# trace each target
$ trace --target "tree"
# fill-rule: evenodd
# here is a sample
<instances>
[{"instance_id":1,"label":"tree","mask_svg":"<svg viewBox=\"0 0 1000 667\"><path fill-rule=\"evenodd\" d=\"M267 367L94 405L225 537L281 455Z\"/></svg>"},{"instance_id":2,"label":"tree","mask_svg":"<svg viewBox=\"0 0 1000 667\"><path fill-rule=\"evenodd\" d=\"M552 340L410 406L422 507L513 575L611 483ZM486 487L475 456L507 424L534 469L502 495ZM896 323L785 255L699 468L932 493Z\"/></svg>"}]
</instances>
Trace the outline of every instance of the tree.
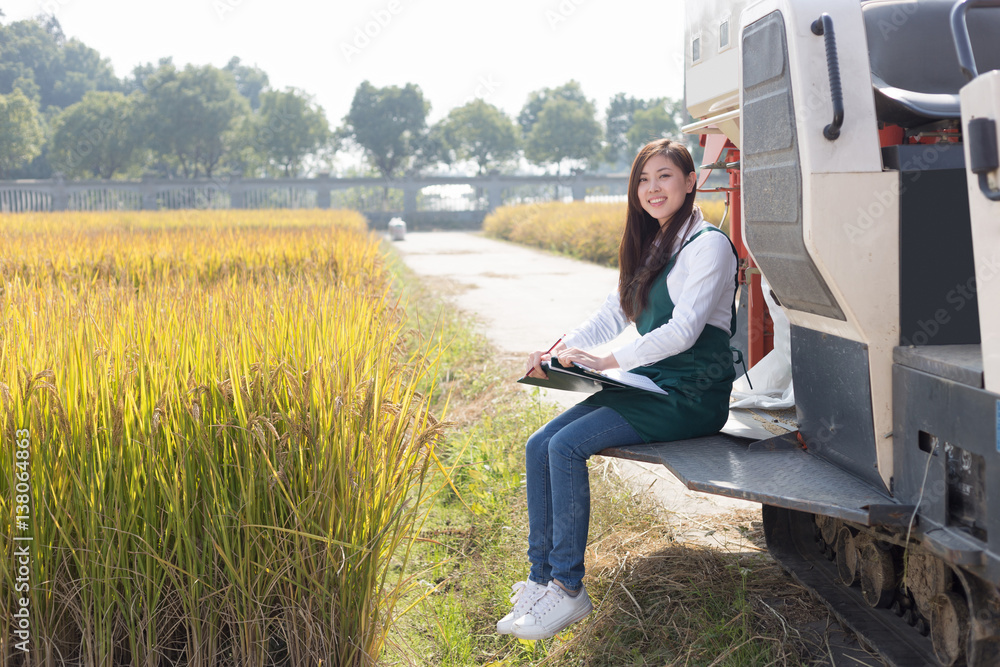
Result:
<instances>
[{"instance_id":1,"label":"tree","mask_svg":"<svg viewBox=\"0 0 1000 667\"><path fill-rule=\"evenodd\" d=\"M556 88L546 88L530 93L528 100L518 116L518 121L524 138L529 135L547 101L551 99L561 99L578 104L587 104L588 101L578 82L572 80L567 83Z\"/></svg>"},{"instance_id":2,"label":"tree","mask_svg":"<svg viewBox=\"0 0 1000 667\"><path fill-rule=\"evenodd\" d=\"M413 141L413 156L405 172L408 176L418 174L428 167L440 164L451 164L453 160L453 151L446 134L444 121L440 121L415 137Z\"/></svg>"},{"instance_id":3,"label":"tree","mask_svg":"<svg viewBox=\"0 0 1000 667\"><path fill-rule=\"evenodd\" d=\"M610 100L606 113L605 128L605 145L603 159L610 164L616 164L620 160L629 161L634 154L629 155L627 133L633 123L633 117L636 111L648 108L649 103L645 100L633 97L623 93L619 93Z\"/></svg>"},{"instance_id":4,"label":"tree","mask_svg":"<svg viewBox=\"0 0 1000 667\"><path fill-rule=\"evenodd\" d=\"M19 88L29 97L36 97L40 102L43 85L50 90L55 77L56 62L58 58L58 47L54 37L46 32L37 21L19 21L5 26L0 26L0 94L8 94Z\"/></svg>"},{"instance_id":5,"label":"tree","mask_svg":"<svg viewBox=\"0 0 1000 667\"><path fill-rule=\"evenodd\" d=\"M51 106L63 108L81 100L85 92L93 90L118 91L121 87L108 60L101 58L98 52L75 39L67 40L57 20L51 16L42 20L18 21L6 26L0 26L0 94L7 94L17 87L30 96L36 95L41 110Z\"/></svg>"},{"instance_id":6,"label":"tree","mask_svg":"<svg viewBox=\"0 0 1000 667\"><path fill-rule=\"evenodd\" d=\"M374 167L387 179L391 179L405 168L408 161L415 156L416 150L426 129L426 116L430 108L418 85L408 84L402 88L395 86L377 88L366 80L357 89L349 112L345 119L344 133L364 149Z\"/></svg>"},{"instance_id":7,"label":"tree","mask_svg":"<svg viewBox=\"0 0 1000 667\"><path fill-rule=\"evenodd\" d=\"M0 95L0 178L8 178L13 170L39 155L42 149L43 131L35 105L19 89L7 95Z\"/></svg>"},{"instance_id":8,"label":"tree","mask_svg":"<svg viewBox=\"0 0 1000 667\"><path fill-rule=\"evenodd\" d=\"M601 128L595 117L594 105L587 100L582 103L560 98L554 98L547 101L539 114L538 118L526 140L525 155L529 160L538 164L553 163L557 164L557 173L561 171L561 162L566 159L586 160L596 156L600 148Z\"/></svg>"},{"instance_id":9,"label":"tree","mask_svg":"<svg viewBox=\"0 0 1000 667\"><path fill-rule=\"evenodd\" d=\"M498 108L478 98L465 105L451 110L444 124L444 132L449 145L455 150L458 159L476 161L480 174L484 174L488 168L495 167L515 157L518 150L518 137L517 128L512 120Z\"/></svg>"},{"instance_id":10,"label":"tree","mask_svg":"<svg viewBox=\"0 0 1000 667\"><path fill-rule=\"evenodd\" d=\"M641 147L647 143L662 138L680 139L680 132L676 120L667 106L672 104L667 100L658 100L657 103L645 109L640 109L634 112L631 126L626 134L630 155L636 155Z\"/></svg>"},{"instance_id":11,"label":"tree","mask_svg":"<svg viewBox=\"0 0 1000 667\"><path fill-rule=\"evenodd\" d=\"M684 141L679 129L683 121L684 107L682 102L668 98L639 99L620 93L609 102L606 114L605 145L602 158L607 162L613 165L623 162L628 165L641 146L650 141L664 136Z\"/></svg>"},{"instance_id":12,"label":"tree","mask_svg":"<svg viewBox=\"0 0 1000 667\"><path fill-rule=\"evenodd\" d=\"M109 60L100 56L99 52L74 38L66 42L60 53L61 65L48 100L43 99L43 105L47 103L57 107L64 108L81 100L88 91L121 91L121 84L115 76Z\"/></svg>"},{"instance_id":13,"label":"tree","mask_svg":"<svg viewBox=\"0 0 1000 667\"><path fill-rule=\"evenodd\" d=\"M330 138L329 126L322 108L313 104L307 95L289 88L286 92L272 91L263 92L260 96L261 103L259 115L256 119L255 145L264 156L282 168L286 177L296 173L304 157L320 149Z\"/></svg>"},{"instance_id":14,"label":"tree","mask_svg":"<svg viewBox=\"0 0 1000 667\"><path fill-rule=\"evenodd\" d=\"M53 121L54 130L50 145L50 161L54 167L69 176L80 177L92 176L107 179L127 170L134 162L141 140L136 121L136 100L134 96L127 97L119 92L87 92L81 101L66 108Z\"/></svg>"},{"instance_id":15,"label":"tree","mask_svg":"<svg viewBox=\"0 0 1000 667\"><path fill-rule=\"evenodd\" d=\"M223 69L233 76L238 92L247 99L252 110L257 111L261 105L260 95L269 87L269 78L265 72L255 66L248 66L241 64L241 58L233 56Z\"/></svg>"},{"instance_id":16,"label":"tree","mask_svg":"<svg viewBox=\"0 0 1000 667\"><path fill-rule=\"evenodd\" d=\"M146 81L147 90L144 119L148 129L149 147L169 165L179 170L185 178L196 177L203 174L209 177L229 154L237 150L237 130L240 120L250 114L249 103L237 91L232 76L212 66L197 67L189 64L181 72L170 64L159 67Z\"/></svg>"},{"instance_id":17,"label":"tree","mask_svg":"<svg viewBox=\"0 0 1000 667\"><path fill-rule=\"evenodd\" d=\"M138 65L133 68L131 77L127 77L123 83L124 90L128 92L139 92L146 93L148 90L148 83L151 77L164 67L173 66L173 62L172 57L161 57L155 66L150 61L143 65Z\"/></svg>"}]
</instances>

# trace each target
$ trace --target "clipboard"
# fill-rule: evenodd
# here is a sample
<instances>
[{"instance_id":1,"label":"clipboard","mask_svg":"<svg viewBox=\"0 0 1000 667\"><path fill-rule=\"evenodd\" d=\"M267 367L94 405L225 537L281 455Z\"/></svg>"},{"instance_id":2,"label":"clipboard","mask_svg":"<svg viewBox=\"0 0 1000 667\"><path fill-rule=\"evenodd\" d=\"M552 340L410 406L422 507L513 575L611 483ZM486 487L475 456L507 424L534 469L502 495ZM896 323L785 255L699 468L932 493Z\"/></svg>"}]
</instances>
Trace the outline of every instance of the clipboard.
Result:
<instances>
[{"instance_id":1,"label":"clipboard","mask_svg":"<svg viewBox=\"0 0 1000 667\"><path fill-rule=\"evenodd\" d=\"M554 364L544 360L542 364L549 379L538 378L530 375L520 378L517 382L546 388L592 394L602 390L602 384L597 379L585 376L579 373L575 373L559 364L556 360Z\"/></svg>"},{"instance_id":2,"label":"clipboard","mask_svg":"<svg viewBox=\"0 0 1000 667\"><path fill-rule=\"evenodd\" d=\"M548 379L537 378L530 376L521 377L517 382L546 388L580 392L590 394L601 390L605 385L615 387L636 389L667 395L666 391L659 387L645 376L618 370L614 371L599 371L585 367L575 363L569 367L561 365L555 357L549 361L543 363Z\"/></svg>"}]
</instances>

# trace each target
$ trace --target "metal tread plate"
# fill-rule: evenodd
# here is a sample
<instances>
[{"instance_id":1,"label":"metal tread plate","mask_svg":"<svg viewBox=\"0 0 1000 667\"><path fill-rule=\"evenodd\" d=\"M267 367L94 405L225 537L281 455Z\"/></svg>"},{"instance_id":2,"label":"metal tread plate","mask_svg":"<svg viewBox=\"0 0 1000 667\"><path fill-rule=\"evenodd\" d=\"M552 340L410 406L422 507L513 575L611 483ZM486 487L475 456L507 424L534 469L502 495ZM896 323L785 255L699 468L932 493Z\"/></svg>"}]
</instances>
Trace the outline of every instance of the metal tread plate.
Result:
<instances>
[{"instance_id":1,"label":"metal tread plate","mask_svg":"<svg viewBox=\"0 0 1000 667\"><path fill-rule=\"evenodd\" d=\"M894 347L893 362L900 365L977 388L983 388L983 361L981 344L964 344L960 345L900 346Z\"/></svg>"},{"instance_id":2,"label":"metal tread plate","mask_svg":"<svg viewBox=\"0 0 1000 667\"><path fill-rule=\"evenodd\" d=\"M611 448L601 451L601 455L635 460L664 465L690 489L807 512L822 514L869 525L869 506L896 505L896 501L847 472L797 446L794 434L757 442L722 433L689 440Z\"/></svg>"}]
</instances>

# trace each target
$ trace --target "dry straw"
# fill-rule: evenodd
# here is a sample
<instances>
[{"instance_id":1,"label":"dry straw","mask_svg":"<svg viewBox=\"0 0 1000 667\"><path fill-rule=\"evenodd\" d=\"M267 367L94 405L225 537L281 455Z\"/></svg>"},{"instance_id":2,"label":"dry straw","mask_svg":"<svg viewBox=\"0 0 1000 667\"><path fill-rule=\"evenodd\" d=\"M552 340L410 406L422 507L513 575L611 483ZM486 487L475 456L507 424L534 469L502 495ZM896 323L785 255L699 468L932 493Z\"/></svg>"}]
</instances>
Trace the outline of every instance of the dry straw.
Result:
<instances>
[{"instance_id":1,"label":"dry straw","mask_svg":"<svg viewBox=\"0 0 1000 667\"><path fill-rule=\"evenodd\" d=\"M0 618L10 619L15 607L12 556L14 534L33 536L30 598L33 650L30 664L159 665L373 664L381 650L407 581L399 576L422 517L428 469L440 428L416 385L430 382L433 347L412 351L378 246L358 214L333 211L230 211L0 216L0 381L2 416ZM17 429L30 429L32 503L28 534L13 525L11 462ZM0 665L24 664L6 622L0 625Z\"/></svg>"}]
</instances>

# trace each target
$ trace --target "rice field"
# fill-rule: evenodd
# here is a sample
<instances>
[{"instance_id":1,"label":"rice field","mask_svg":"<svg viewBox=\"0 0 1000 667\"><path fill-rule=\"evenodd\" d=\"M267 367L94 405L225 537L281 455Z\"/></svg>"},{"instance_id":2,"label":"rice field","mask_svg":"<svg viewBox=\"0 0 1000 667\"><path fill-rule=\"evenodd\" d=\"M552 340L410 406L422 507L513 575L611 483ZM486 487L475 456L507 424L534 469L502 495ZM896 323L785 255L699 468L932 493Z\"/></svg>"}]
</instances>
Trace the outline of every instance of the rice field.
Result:
<instances>
[{"instance_id":1,"label":"rice field","mask_svg":"<svg viewBox=\"0 0 1000 667\"><path fill-rule=\"evenodd\" d=\"M0 665L368 665L377 662L407 583L401 573L421 520L440 427L418 386L431 393L436 349L407 330L378 243L359 214L341 211L292 210L20 214L0 216L0 527Z\"/></svg>"},{"instance_id":2,"label":"rice field","mask_svg":"<svg viewBox=\"0 0 1000 667\"><path fill-rule=\"evenodd\" d=\"M485 218L482 229L489 236L565 254L572 257L617 268L619 245L625 222L626 203L551 202L502 206ZM706 218L728 233L725 202L721 200L699 199L697 203Z\"/></svg>"}]
</instances>

